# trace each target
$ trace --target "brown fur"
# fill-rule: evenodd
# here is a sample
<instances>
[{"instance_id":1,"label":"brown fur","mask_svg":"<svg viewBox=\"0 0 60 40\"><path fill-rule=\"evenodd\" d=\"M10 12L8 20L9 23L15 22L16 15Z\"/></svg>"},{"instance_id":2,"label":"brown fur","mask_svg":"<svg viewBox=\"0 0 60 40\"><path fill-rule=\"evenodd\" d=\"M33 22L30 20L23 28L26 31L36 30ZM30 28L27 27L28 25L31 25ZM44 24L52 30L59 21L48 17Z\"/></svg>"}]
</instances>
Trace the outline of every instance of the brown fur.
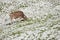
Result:
<instances>
[{"instance_id":1,"label":"brown fur","mask_svg":"<svg viewBox=\"0 0 60 40\"><path fill-rule=\"evenodd\" d=\"M16 12L12 12L10 15L11 21L14 19L21 18L19 19L23 18L25 21L27 18L22 11L14 11Z\"/></svg>"}]
</instances>

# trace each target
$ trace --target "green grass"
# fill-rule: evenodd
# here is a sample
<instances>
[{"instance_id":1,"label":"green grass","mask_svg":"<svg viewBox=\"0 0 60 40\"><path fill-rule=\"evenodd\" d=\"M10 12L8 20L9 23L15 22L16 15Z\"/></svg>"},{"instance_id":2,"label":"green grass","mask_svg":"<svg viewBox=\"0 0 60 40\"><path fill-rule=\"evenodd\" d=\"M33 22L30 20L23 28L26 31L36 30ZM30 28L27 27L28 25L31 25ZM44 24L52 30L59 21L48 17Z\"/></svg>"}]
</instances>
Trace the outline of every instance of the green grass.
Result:
<instances>
[{"instance_id":1,"label":"green grass","mask_svg":"<svg viewBox=\"0 0 60 40\"><path fill-rule=\"evenodd\" d=\"M16 24L16 27L20 27L33 24L34 22L34 20L30 19L27 20Z\"/></svg>"},{"instance_id":2,"label":"green grass","mask_svg":"<svg viewBox=\"0 0 60 40\"><path fill-rule=\"evenodd\" d=\"M33 23L37 23L37 22L41 24L41 23L44 24L48 19L52 17L51 13L50 15L49 13L44 20L36 18L34 21L32 18L31 18L23 22L21 22L19 23L21 24L17 23L16 27L20 27L33 24Z\"/></svg>"},{"instance_id":3,"label":"green grass","mask_svg":"<svg viewBox=\"0 0 60 40\"><path fill-rule=\"evenodd\" d=\"M12 32L12 34L10 34L15 36L16 34L20 34L19 35L23 32L18 31L16 32Z\"/></svg>"},{"instance_id":4,"label":"green grass","mask_svg":"<svg viewBox=\"0 0 60 40\"><path fill-rule=\"evenodd\" d=\"M46 18L43 20L41 21L45 22L52 17L54 16L50 14L46 15Z\"/></svg>"},{"instance_id":5,"label":"green grass","mask_svg":"<svg viewBox=\"0 0 60 40\"><path fill-rule=\"evenodd\" d=\"M0 28L0 33L4 30Z\"/></svg>"}]
</instances>

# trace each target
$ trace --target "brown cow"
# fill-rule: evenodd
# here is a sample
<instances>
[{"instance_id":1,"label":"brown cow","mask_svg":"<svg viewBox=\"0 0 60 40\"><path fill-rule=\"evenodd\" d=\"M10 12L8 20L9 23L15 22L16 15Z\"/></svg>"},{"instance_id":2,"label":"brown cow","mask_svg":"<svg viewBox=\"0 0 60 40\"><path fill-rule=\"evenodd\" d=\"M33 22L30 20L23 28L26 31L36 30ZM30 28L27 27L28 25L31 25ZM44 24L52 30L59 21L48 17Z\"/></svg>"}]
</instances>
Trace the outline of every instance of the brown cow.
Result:
<instances>
[{"instance_id":1,"label":"brown cow","mask_svg":"<svg viewBox=\"0 0 60 40\"><path fill-rule=\"evenodd\" d=\"M10 14L11 22L14 20L12 19L16 20L14 19L21 18L19 19L23 18L23 20L22 21L27 19L27 18L22 11L16 11L11 13Z\"/></svg>"}]
</instances>

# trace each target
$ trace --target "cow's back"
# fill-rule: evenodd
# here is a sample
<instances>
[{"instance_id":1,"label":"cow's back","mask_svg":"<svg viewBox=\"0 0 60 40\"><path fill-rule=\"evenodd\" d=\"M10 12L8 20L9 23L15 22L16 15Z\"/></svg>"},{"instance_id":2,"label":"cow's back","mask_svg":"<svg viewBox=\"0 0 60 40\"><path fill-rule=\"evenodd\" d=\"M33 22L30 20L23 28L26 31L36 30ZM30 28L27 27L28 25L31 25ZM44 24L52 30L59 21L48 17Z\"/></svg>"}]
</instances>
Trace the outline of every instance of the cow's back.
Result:
<instances>
[{"instance_id":1,"label":"cow's back","mask_svg":"<svg viewBox=\"0 0 60 40\"><path fill-rule=\"evenodd\" d=\"M23 12L21 11L15 11L17 12L12 12L10 15L10 16L15 18L15 19L20 17L23 18L24 16Z\"/></svg>"},{"instance_id":2,"label":"cow's back","mask_svg":"<svg viewBox=\"0 0 60 40\"><path fill-rule=\"evenodd\" d=\"M27 20L27 18L22 11L14 11L16 12L12 12L10 15L11 21L12 19L23 18L25 20Z\"/></svg>"}]
</instances>

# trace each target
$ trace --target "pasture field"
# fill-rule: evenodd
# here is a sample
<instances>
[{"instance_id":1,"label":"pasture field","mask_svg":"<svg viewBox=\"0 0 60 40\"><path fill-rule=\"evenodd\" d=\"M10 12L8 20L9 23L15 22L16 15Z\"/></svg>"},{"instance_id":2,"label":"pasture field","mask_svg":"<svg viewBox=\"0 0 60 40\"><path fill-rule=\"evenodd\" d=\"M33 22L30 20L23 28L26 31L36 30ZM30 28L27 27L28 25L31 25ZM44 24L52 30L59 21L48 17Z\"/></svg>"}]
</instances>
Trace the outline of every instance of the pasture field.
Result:
<instances>
[{"instance_id":1,"label":"pasture field","mask_svg":"<svg viewBox=\"0 0 60 40\"><path fill-rule=\"evenodd\" d=\"M60 0L1 0L0 3L0 40L60 40ZM17 11L20 10L24 12L24 14L29 18L27 20L23 21L19 21L19 20L10 25L7 23L11 23L9 22L11 21L9 15L11 12Z\"/></svg>"}]
</instances>

